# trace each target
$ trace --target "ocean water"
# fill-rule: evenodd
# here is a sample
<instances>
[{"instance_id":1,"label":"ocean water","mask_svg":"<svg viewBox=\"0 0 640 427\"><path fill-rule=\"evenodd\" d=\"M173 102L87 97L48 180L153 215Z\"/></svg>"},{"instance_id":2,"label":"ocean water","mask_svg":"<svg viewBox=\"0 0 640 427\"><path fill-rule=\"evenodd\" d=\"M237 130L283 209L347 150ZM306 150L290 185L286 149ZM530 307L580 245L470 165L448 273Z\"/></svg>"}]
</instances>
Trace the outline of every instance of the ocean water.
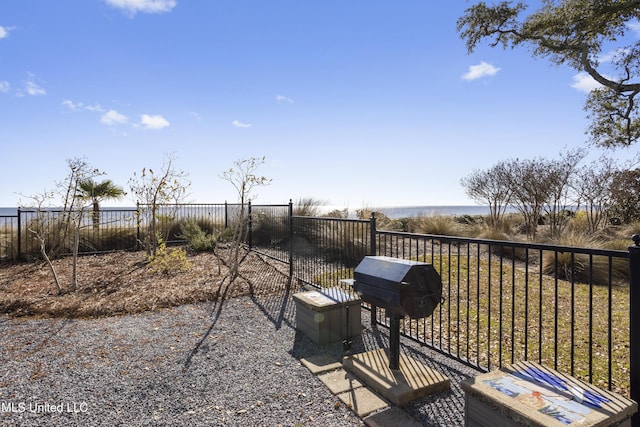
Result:
<instances>
[{"instance_id":1,"label":"ocean water","mask_svg":"<svg viewBox=\"0 0 640 427\"><path fill-rule=\"evenodd\" d=\"M373 208L373 210L381 212L390 218L405 218L425 216L443 216L454 215L458 216L465 215L488 215L490 211L488 206L460 205L458 206L419 206L397 207L387 207Z\"/></svg>"}]
</instances>

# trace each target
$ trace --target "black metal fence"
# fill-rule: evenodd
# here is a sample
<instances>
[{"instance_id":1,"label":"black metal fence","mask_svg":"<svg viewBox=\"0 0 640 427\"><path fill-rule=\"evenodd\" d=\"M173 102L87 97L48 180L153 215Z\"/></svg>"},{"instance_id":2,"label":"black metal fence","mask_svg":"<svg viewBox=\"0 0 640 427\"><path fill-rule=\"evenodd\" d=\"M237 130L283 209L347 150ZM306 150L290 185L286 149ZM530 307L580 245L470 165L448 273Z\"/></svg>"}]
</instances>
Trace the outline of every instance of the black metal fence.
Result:
<instances>
[{"instance_id":1,"label":"black metal fence","mask_svg":"<svg viewBox=\"0 0 640 427\"><path fill-rule=\"evenodd\" d=\"M340 280L352 277L353 269L365 255L383 255L432 263L442 277L444 301L428 319L402 321L401 328L403 335L467 364L486 371L521 360L533 360L608 389L639 398L640 383L634 386L640 367L632 350L640 344L640 337L633 337L631 288L640 286L640 272L636 273L636 282L630 275L630 251L608 250L407 233L377 230L375 219L362 220L298 217L293 216L292 223L293 274L298 280L317 287L341 286ZM385 313L378 309L375 318L387 325ZM640 254L634 261L640 264Z\"/></svg>"},{"instance_id":2,"label":"black metal fence","mask_svg":"<svg viewBox=\"0 0 640 427\"><path fill-rule=\"evenodd\" d=\"M147 205L139 205L135 208L108 208L95 212L90 209L72 212L55 209L34 210L30 209L17 209L15 215L0 216L0 263L38 257L40 252L40 242L36 235L43 236L48 247L55 246L61 254L70 253L74 230L70 229L72 222L77 224L80 237L79 253L97 253L116 250L139 250L145 239L147 228L153 214ZM181 226L190 221L194 221L206 232L219 232L236 223L240 209L240 204L221 203L223 204L180 204L160 206L155 214L157 230L169 244L183 242ZM288 228L288 205L280 205L281 212L277 214L275 206L260 206L255 213L255 221L264 225L268 222L264 218L276 215L284 217L283 226ZM277 230L273 229L273 236L281 233Z\"/></svg>"},{"instance_id":3,"label":"black metal fence","mask_svg":"<svg viewBox=\"0 0 640 427\"><path fill-rule=\"evenodd\" d=\"M375 217L368 219L344 219L294 216L292 202L281 205L250 205L246 244L253 250L289 264L292 277L302 282L319 287L341 286L340 280L352 277L354 267L367 255L383 255L432 263L442 277L444 301L428 319L402 321L401 331L405 336L481 370L489 370L520 360L533 360L606 388L640 399L640 286L640 239L627 251L608 250L385 231L377 229ZM139 207L135 209L117 209L101 210L99 219L86 211L83 226L84 249L98 251L109 246L108 239L121 235L125 247L132 249L141 241L145 219ZM179 237L176 231L182 221L193 220L219 230L233 225L240 206L225 204L180 205L163 208L159 216L161 227L169 236ZM35 222L37 212L19 210L17 215L0 217L0 261L16 259L38 251L28 230ZM379 312L374 317L385 325L385 313Z\"/></svg>"}]
</instances>

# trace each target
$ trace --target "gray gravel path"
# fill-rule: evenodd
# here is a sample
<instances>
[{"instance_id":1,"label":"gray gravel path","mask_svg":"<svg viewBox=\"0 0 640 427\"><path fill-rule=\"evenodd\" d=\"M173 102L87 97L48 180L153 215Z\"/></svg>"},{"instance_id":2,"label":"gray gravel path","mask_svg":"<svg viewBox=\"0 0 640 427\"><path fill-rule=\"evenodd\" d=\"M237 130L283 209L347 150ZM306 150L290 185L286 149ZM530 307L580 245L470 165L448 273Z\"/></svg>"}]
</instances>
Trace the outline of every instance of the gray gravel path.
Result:
<instances>
[{"instance_id":1,"label":"gray gravel path","mask_svg":"<svg viewBox=\"0 0 640 427\"><path fill-rule=\"evenodd\" d=\"M362 425L362 421L346 407L299 362L300 358L322 353L342 356L341 344L320 347L295 330L295 306L289 294L237 298L225 302L222 307L212 304L196 304L137 315L85 320L45 319L11 319L0 316L0 424L8 426L212 426L218 425L313 426L337 426ZM454 426L463 424L463 400L459 382L477 372L403 339L402 351L439 370L452 380L452 390L415 401L402 409L426 426ZM364 330L361 338L354 341L355 353L388 345L386 328ZM365 311L362 324L369 324Z\"/></svg>"}]
</instances>

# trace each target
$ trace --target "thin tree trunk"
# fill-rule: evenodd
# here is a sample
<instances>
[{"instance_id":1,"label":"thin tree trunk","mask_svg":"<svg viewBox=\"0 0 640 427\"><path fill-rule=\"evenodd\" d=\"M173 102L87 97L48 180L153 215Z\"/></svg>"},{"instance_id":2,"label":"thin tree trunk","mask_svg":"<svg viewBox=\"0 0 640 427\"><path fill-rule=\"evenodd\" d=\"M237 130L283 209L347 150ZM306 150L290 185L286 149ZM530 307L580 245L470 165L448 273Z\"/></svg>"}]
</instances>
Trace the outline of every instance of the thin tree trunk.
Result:
<instances>
[{"instance_id":1,"label":"thin tree trunk","mask_svg":"<svg viewBox=\"0 0 640 427\"><path fill-rule=\"evenodd\" d=\"M71 290L74 291L77 289L77 264L79 247L80 235L80 229L76 225L75 230L74 239L73 252L72 271L72 275Z\"/></svg>"},{"instance_id":2,"label":"thin tree trunk","mask_svg":"<svg viewBox=\"0 0 640 427\"><path fill-rule=\"evenodd\" d=\"M43 257L47 263L53 276L55 285L56 285L58 295L62 293L62 290L55 268L46 252L46 247L45 240L39 236L38 237L40 243L40 247L41 253Z\"/></svg>"}]
</instances>

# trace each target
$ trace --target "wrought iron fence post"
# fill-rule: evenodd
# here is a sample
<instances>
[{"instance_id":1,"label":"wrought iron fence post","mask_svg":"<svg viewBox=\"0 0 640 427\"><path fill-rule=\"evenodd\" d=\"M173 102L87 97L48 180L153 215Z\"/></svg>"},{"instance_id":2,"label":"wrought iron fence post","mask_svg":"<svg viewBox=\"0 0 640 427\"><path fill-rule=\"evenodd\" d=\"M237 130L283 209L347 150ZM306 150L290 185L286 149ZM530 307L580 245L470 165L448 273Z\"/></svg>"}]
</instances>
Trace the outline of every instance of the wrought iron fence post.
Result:
<instances>
[{"instance_id":1,"label":"wrought iron fence post","mask_svg":"<svg viewBox=\"0 0 640 427\"><path fill-rule=\"evenodd\" d=\"M634 234L632 238L634 242L633 246L629 247L630 277L629 289L630 299L630 398L637 402L640 402L640 234ZM632 425L636 427L640 427L640 414L637 414L632 417Z\"/></svg>"},{"instance_id":2,"label":"wrought iron fence post","mask_svg":"<svg viewBox=\"0 0 640 427\"><path fill-rule=\"evenodd\" d=\"M376 228L376 220L375 213L373 212L371 213L370 222L370 244L369 255L374 256L375 256L377 251L376 236L377 231Z\"/></svg>"},{"instance_id":3,"label":"wrought iron fence post","mask_svg":"<svg viewBox=\"0 0 640 427\"><path fill-rule=\"evenodd\" d=\"M141 249L141 241L140 226L141 220L140 203L136 201L136 249L139 250Z\"/></svg>"},{"instance_id":4,"label":"wrought iron fence post","mask_svg":"<svg viewBox=\"0 0 640 427\"><path fill-rule=\"evenodd\" d=\"M227 229L228 227L228 205L227 201L225 201L224 206L224 228Z\"/></svg>"},{"instance_id":5,"label":"wrought iron fence post","mask_svg":"<svg viewBox=\"0 0 640 427\"><path fill-rule=\"evenodd\" d=\"M294 236L293 223L293 206L292 199L290 199L289 204L288 210L289 244L289 282L290 284L293 277L294 267L293 243Z\"/></svg>"},{"instance_id":6,"label":"wrought iron fence post","mask_svg":"<svg viewBox=\"0 0 640 427\"><path fill-rule=\"evenodd\" d=\"M248 243L249 251L253 250L252 249L252 210L251 201L249 201L248 204L248 211L247 215L248 227Z\"/></svg>"},{"instance_id":7,"label":"wrought iron fence post","mask_svg":"<svg viewBox=\"0 0 640 427\"><path fill-rule=\"evenodd\" d=\"M21 211L19 207L18 206L17 213L17 258L18 260L22 259L21 235Z\"/></svg>"},{"instance_id":8,"label":"wrought iron fence post","mask_svg":"<svg viewBox=\"0 0 640 427\"><path fill-rule=\"evenodd\" d=\"M377 239L376 220L375 213L372 211L370 219L370 242L369 255L375 256L377 253ZM377 327L377 307L372 304L371 307L370 323L372 327Z\"/></svg>"}]
</instances>

